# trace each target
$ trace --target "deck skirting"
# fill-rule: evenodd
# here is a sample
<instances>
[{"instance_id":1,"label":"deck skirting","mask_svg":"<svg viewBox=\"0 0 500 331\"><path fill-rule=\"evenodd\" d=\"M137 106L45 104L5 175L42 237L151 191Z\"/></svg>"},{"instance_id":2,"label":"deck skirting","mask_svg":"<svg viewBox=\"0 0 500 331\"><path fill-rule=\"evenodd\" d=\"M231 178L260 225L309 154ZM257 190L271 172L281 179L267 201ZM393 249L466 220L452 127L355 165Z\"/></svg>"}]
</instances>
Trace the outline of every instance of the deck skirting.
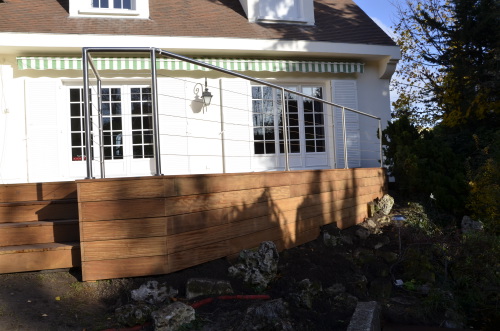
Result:
<instances>
[{"instance_id":1,"label":"deck skirting","mask_svg":"<svg viewBox=\"0 0 500 331\"><path fill-rule=\"evenodd\" d=\"M281 251L315 239L319 234L320 226L335 222L342 229L363 221L367 216L367 203L384 195L387 186L385 170L380 168L360 168L356 169L308 170L282 172L244 173L147 177L85 180L77 181L83 281L170 273L219 258L233 255L244 249L251 249L266 240L273 240Z\"/></svg>"}]
</instances>

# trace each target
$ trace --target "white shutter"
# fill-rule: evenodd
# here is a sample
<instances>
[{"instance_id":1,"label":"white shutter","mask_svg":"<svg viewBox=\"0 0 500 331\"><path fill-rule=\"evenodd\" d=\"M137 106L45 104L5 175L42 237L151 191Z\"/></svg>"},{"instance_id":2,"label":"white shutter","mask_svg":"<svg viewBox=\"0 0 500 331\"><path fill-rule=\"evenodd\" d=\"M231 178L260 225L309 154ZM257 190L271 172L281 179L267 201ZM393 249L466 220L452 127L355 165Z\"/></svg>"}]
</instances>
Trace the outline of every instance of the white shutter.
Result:
<instances>
[{"instance_id":1,"label":"white shutter","mask_svg":"<svg viewBox=\"0 0 500 331\"><path fill-rule=\"evenodd\" d=\"M28 181L33 182L61 180L61 176L59 160L59 137L57 106L57 94L58 88L55 81L49 81L45 80L41 81L36 80L34 81L27 81L25 85L26 93L26 112L27 134Z\"/></svg>"},{"instance_id":2,"label":"white shutter","mask_svg":"<svg viewBox=\"0 0 500 331\"><path fill-rule=\"evenodd\" d=\"M346 124L347 148L348 167L351 168L360 167L360 140L359 115L355 113L346 110L345 114ZM333 102L337 104L357 110L358 108L357 89L356 80L332 80L332 88ZM335 144L337 160L337 168L345 168L344 155L344 145L342 125L342 109L336 107L334 113L334 126Z\"/></svg>"}]
</instances>

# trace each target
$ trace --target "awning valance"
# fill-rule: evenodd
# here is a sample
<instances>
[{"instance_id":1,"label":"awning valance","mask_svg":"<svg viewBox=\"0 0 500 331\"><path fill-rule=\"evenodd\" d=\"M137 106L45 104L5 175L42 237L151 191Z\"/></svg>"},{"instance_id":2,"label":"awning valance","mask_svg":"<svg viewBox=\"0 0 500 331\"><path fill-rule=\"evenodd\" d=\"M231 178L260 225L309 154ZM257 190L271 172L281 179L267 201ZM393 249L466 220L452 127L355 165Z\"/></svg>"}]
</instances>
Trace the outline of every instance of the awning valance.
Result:
<instances>
[{"instance_id":1,"label":"awning valance","mask_svg":"<svg viewBox=\"0 0 500 331\"><path fill-rule=\"evenodd\" d=\"M244 71L293 72L334 73L363 73L364 69L364 63L346 62L303 61L252 59L230 59L198 58L196 60L208 63L228 70L237 71ZM18 68L21 70L82 70L82 59L75 57L17 57ZM122 58L92 58L97 70L150 70L150 60L147 58ZM157 70L168 70L189 71L198 70L209 71L210 69L197 65L171 58L159 58L157 61Z\"/></svg>"}]
</instances>

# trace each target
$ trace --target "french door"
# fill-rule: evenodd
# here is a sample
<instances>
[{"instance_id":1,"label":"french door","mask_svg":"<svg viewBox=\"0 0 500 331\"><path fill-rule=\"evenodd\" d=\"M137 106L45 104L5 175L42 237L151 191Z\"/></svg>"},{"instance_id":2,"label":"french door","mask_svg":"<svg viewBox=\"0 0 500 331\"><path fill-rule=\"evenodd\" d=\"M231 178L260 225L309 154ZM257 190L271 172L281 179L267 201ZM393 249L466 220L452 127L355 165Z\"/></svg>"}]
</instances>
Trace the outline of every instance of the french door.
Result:
<instances>
[{"instance_id":1,"label":"french door","mask_svg":"<svg viewBox=\"0 0 500 331\"><path fill-rule=\"evenodd\" d=\"M137 86L118 85L114 86L106 86L101 89L101 116L99 116L98 95L96 89L90 90L91 102L90 106L91 112L91 133L92 149L90 153L92 160L94 177L99 177L102 168L106 177L114 177L148 175L155 174L154 166L153 123L151 97L151 88L147 86ZM83 88L69 88L70 116L70 130L71 152L70 175L79 177L85 168L86 154Z\"/></svg>"}]
</instances>

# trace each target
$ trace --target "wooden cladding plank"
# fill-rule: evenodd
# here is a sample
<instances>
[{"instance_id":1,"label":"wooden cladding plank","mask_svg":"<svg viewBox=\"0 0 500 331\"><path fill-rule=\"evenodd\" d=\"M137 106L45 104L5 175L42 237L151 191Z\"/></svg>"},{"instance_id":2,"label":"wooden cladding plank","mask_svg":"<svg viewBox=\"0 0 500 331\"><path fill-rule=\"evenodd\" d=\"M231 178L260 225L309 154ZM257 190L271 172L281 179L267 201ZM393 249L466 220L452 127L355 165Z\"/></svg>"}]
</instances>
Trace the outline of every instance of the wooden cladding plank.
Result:
<instances>
[{"instance_id":1,"label":"wooden cladding plank","mask_svg":"<svg viewBox=\"0 0 500 331\"><path fill-rule=\"evenodd\" d=\"M78 209L76 201L70 200L62 201L46 201L24 202L10 203L0 204L0 223L21 222L67 219L74 219L78 218Z\"/></svg>"},{"instance_id":2,"label":"wooden cladding plank","mask_svg":"<svg viewBox=\"0 0 500 331\"><path fill-rule=\"evenodd\" d=\"M244 249L250 249L256 247L258 247L261 242L266 241L271 241L276 242L282 240L283 236L283 232L279 226L278 226L264 230L256 232L243 236L231 238L227 240L228 250L228 255L235 254L239 252Z\"/></svg>"},{"instance_id":3,"label":"wooden cladding plank","mask_svg":"<svg viewBox=\"0 0 500 331\"><path fill-rule=\"evenodd\" d=\"M265 188L228 192L224 192L211 194L195 195L168 198L165 200L166 208L165 206L167 216L188 213L200 212L207 210L224 208L228 207L249 205L256 203L272 200L278 200L290 197L289 196L289 186L285 187L277 187Z\"/></svg>"},{"instance_id":4,"label":"wooden cladding plank","mask_svg":"<svg viewBox=\"0 0 500 331\"><path fill-rule=\"evenodd\" d=\"M53 182L51 183L39 183L17 184L6 184L0 185L0 203L9 202L36 201L42 201L64 199L77 199L76 191L77 187L75 182Z\"/></svg>"},{"instance_id":5,"label":"wooden cladding plank","mask_svg":"<svg viewBox=\"0 0 500 331\"><path fill-rule=\"evenodd\" d=\"M18 252L7 254L0 254L0 273L8 273L32 271L77 267L80 266L80 249L76 246L67 246L60 249L44 249L22 250L20 247Z\"/></svg>"},{"instance_id":6,"label":"wooden cladding plank","mask_svg":"<svg viewBox=\"0 0 500 331\"><path fill-rule=\"evenodd\" d=\"M134 178L127 180L122 179L108 180L102 180L78 182L78 187L79 201L83 202L92 201L123 200L132 199L161 198L175 195L174 182L174 178L152 177L144 177L140 178Z\"/></svg>"},{"instance_id":7,"label":"wooden cladding plank","mask_svg":"<svg viewBox=\"0 0 500 331\"><path fill-rule=\"evenodd\" d=\"M228 250L228 246L227 241L222 241L220 242L213 243L206 245L201 246L185 251L181 251L168 255L168 272L173 272L184 269L207 262L229 255Z\"/></svg>"},{"instance_id":8,"label":"wooden cladding plank","mask_svg":"<svg viewBox=\"0 0 500 331\"><path fill-rule=\"evenodd\" d=\"M185 176L180 176L175 178L175 188L177 195L181 196L186 195L193 195L224 192L233 191L253 189L265 187L263 183L263 178L261 175L249 174L221 174L217 175L207 175Z\"/></svg>"},{"instance_id":9,"label":"wooden cladding plank","mask_svg":"<svg viewBox=\"0 0 500 331\"><path fill-rule=\"evenodd\" d=\"M169 254L187 250L191 249L208 244L224 241L230 236L228 223L220 226L211 227L193 231L183 233L170 236L167 237L167 247Z\"/></svg>"},{"instance_id":10,"label":"wooden cladding plank","mask_svg":"<svg viewBox=\"0 0 500 331\"><path fill-rule=\"evenodd\" d=\"M136 277L154 275L165 274L170 272L168 268L168 256L150 256L148 257L142 257L123 259L90 261L86 262L82 262L82 281L92 281L104 279L108 279L130 277Z\"/></svg>"},{"instance_id":11,"label":"wooden cladding plank","mask_svg":"<svg viewBox=\"0 0 500 331\"><path fill-rule=\"evenodd\" d=\"M113 201L80 202L79 205L81 222L102 220L125 219L138 218L161 217L165 215L165 204L163 198L155 198L153 199L119 200Z\"/></svg>"},{"instance_id":12,"label":"wooden cladding plank","mask_svg":"<svg viewBox=\"0 0 500 331\"><path fill-rule=\"evenodd\" d=\"M78 221L76 220L69 222L63 221L55 222L37 222L0 224L0 246L26 245L59 242L71 242L79 240Z\"/></svg>"},{"instance_id":13,"label":"wooden cladding plank","mask_svg":"<svg viewBox=\"0 0 500 331\"><path fill-rule=\"evenodd\" d=\"M84 248L83 253L82 260L86 262L88 261L101 260L123 259L137 257L142 257L163 255L167 255L167 250L166 237L151 237L147 238L121 239L115 240L86 242L82 243Z\"/></svg>"},{"instance_id":14,"label":"wooden cladding plank","mask_svg":"<svg viewBox=\"0 0 500 331\"><path fill-rule=\"evenodd\" d=\"M90 222L82 222L81 227L81 239L83 242L135 238L161 236L167 236L167 218L138 218L140 219L117 220L113 220Z\"/></svg>"}]
</instances>

